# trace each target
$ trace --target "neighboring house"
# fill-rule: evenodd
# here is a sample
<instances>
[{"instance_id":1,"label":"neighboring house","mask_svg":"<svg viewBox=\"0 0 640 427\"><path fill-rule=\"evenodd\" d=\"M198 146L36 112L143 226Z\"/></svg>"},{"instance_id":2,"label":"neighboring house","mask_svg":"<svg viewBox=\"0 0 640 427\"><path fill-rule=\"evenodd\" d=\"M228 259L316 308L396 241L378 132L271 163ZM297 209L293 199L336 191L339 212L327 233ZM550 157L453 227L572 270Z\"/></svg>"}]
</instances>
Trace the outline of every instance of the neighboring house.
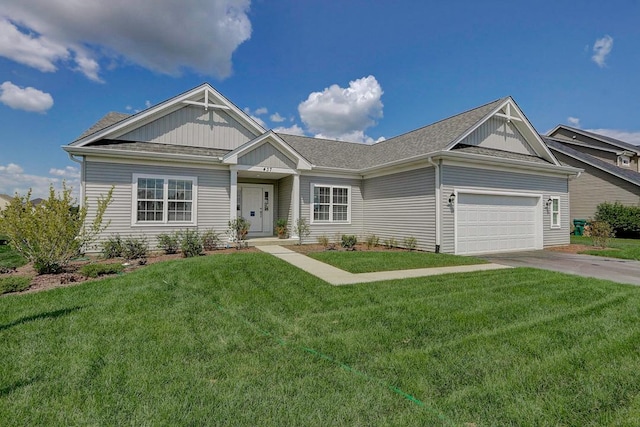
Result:
<instances>
[{"instance_id":1,"label":"neighboring house","mask_svg":"<svg viewBox=\"0 0 640 427\"><path fill-rule=\"evenodd\" d=\"M86 196L94 210L96 198L114 188L113 200L105 216L111 222L106 234L145 236L154 244L157 234L186 228L226 230L230 219L242 216L251 222L249 237L273 236L275 220L286 217L292 226L301 217L310 224L312 242L320 235L332 237L350 233L362 238L373 233L382 239L396 239L401 246L405 238L416 237L418 250L464 254L534 249L569 243L569 210L568 179L580 170L559 164L512 98L503 98L425 127L372 145L316 139L267 131L208 84L204 84L132 116L110 113L64 149L81 165L81 200Z\"/></svg>"},{"instance_id":2,"label":"neighboring house","mask_svg":"<svg viewBox=\"0 0 640 427\"><path fill-rule=\"evenodd\" d=\"M599 204L605 202L619 202L626 205L640 205L640 164L639 160L640 148L616 139L563 125L559 125L543 139L562 163L585 170L575 179L569 181L570 199L570 219L588 219L593 217Z\"/></svg>"},{"instance_id":3,"label":"neighboring house","mask_svg":"<svg viewBox=\"0 0 640 427\"><path fill-rule=\"evenodd\" d=\"M0 211L4 210L10 203L12 201L13 197L10 196L5 194L0 194Z\"/></svg>"}]
</instances>

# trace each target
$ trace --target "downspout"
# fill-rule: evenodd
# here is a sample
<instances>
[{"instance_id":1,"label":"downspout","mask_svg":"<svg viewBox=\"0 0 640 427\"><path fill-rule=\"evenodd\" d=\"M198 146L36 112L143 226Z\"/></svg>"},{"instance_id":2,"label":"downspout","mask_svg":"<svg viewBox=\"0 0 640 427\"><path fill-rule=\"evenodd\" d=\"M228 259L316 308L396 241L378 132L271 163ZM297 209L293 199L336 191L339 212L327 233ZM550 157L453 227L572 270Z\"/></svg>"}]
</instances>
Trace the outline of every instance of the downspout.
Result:
<instances>
[{"instance_id":1,"label":"downspout","mask_svg":"<svg viewBox=\"0 0 640 427\"><path fill-rule=\"evenodd\" d=\"M68 153L69 159L72 161L80 164L80 188L79 207L82 208L84 203L85 196L84 191L84 186L85 168L84 155L79 159L75 157L75 155L71 153Z\"/></svg>"},{"instance_id":2,"label":"downspout","mask_svg":"<svg viewBox=\"0 0 640 427\"><path fill-rule=\"evenodd\" d=\"M434 167L435 179L435 208L436 212L435 219L435 253L439 253L441 245L441 204L441 187L440 164L439 166L440 161L437 163L433 161L432 156L427 158L428 163Z\"/></svg>"}]
</instances>

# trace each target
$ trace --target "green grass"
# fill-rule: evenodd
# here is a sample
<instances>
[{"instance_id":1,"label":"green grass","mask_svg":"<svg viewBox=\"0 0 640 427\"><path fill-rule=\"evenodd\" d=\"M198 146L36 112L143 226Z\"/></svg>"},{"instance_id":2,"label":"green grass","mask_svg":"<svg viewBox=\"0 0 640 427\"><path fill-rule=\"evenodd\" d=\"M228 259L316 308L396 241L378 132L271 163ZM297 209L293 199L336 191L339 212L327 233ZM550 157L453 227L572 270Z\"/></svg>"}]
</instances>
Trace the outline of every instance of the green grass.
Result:
<instances>
[{"instance_id":1,"label":"green grass","mask_svg":"<svg viewBox=\"0 0 640 427\"><path fill-rule=\"evenodd\" d=\"M32 280L31 277L18 276L14 275L11 275L7 277L0 277L0 294L12 292L17 292L25 290L30 286Z\"/></svg>"},{"instance_id":2,"label":"green grass","mask_svg":"<svg viewBox=\"0 0 640 427\"><path fill-rule=\"evenodd\" d=\"M440 267L486 263L486 261L477 258L457 256L446 254L439 254L423 252L410 252L406 251L398 252L348 251L349 252L326 251L310 253L309 256L320 261L327 263L346 271L353 273L359 273L408 269Z\"/></svg>"},{"instance_id":3,"label":"green grass","mask_svg":"<svg viewBox=\"0 0 640 427\"><path fill-rule=\"evenodd\" d=\"M640 415L640 288L533 269L500 270L338 287L333 287L267 254L240 253L186 259L156 264L123 276L40 293L0 298L0 419L3 425L352 425L547 425L636 425Z\"/></svg>"},{"instance_id":4,"label":"green grass","mask_svg":"<svg viewBox=\"0 0 640 427\"><path fill-rule=\"evenodd\" d=\"M623 239L613 238L609 240L607 249L596 249L579 252L585 254L623 259L636 260L640 260L640 240L636 239ZM571 236L571 243L587 245L593 245L591 238L583 236Z\"/></svg>"},{"instance_id":5,"label":"green grass","mask_svg":"<svg viewBox=\"0 0 640 427\"><path fill-rule=\"evenodd\" d=\"M13 250L9 245L0 245L0 267L19 267L26 264L27 261L20 255Z\"/></svg>"}]
</instances>

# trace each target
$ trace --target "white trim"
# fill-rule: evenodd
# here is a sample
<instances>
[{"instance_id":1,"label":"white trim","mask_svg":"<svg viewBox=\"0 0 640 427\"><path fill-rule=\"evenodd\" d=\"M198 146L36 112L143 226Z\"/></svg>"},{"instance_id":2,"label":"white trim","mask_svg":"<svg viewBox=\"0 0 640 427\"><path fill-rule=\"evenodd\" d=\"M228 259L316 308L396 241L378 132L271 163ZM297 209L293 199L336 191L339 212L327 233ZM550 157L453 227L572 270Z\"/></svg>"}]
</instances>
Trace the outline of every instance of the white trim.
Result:
<instances>
[{"instance_id":1,"label":"white trim","mask_svg":"<svg viewBox=\"0 0 640 427\"><path fill-rule=\"evenodd\" d=\"M127 159L127 162L135 162L139 160L165 160L173 162L197 163L211 165L222 164L219 157L186 154L168 153L162 153L127 150L103 149L91 147L78 147L64 146L63 149L69 153L77 155L113 158L114 159Z\"/></svg>"},{"instance_id":2,"label":"white trim","mask_svg":"<svg viewBox=\"0 0 640 427\"><path fill-rule=\"evenodd\" d=\"M459 210L458 208L459 194L468 194L487 195L536 198L536 226L535 249L543 249L544 245L543 219L542 210L542 201L543 195L539 193L516 192L508 191L499 191L487 189L454 188L453 192L455 196L454 205L454 254L459 254L458 247L458 214Z\"/></svg>"},{"instance_id":3,"label":"white trim","mask_svg":"<svg viewBox=\"0 0 640 427\"><path fill-rule=\"evenodd\" d=\"M343 185L327 184L319 182L310 182L310 189L309 205L310 209L310 224L317 225L331 225L342 224L347 225L351 224L351 217L352 195L353 189L351 185ZM330 188L329 219L328 221L322 221L314 220L314 208L315 204L314 195L315 193L313 189L317 187L326 187ZM347 213L347 221L333 221L333 188L342 188L348 190Z\"/></svg>"},{"instance_id":4,"label":"white trim","mask_svg":"<svg viewBox=\"0 0 640 427\"><path fill-rule=\"evenodd\" d=\"M561 227L561 198L558 196L549 196L552 201L549 208L550 222L550 229L560 229ZM557 208L558 206L557 213L557 224L555 224L553 218L554 212L553 205L553 201L557 201Z\"/></svg>"},{"instance_id":5,"label":"white trim","mask_svg":"<svg viewBox=\"0 0 640 427\"><path fill-rule=\"evenodd\" d=\"M222 163L233 164L237 164L240 157L258 148L266 143L271 143L275 149L279 151L283 154L290 160L295 163L297 168L303 170L309 170L313 167L306 159L299 154L274 132L273 131L269 131L243 144L225 155L222 159Z\"/></svg>"},{"instance_id":6,"label":"white trim","mask_svg":"<svg viewBox=\"0 0 640 427\"><path fill-rule=\"evenodd\" d=\"M197 226L197 210L198 188L198 181L196 176L186 176L168 175L152 174L132 173L131 196L132 200L131 207L131 227L140 227L159 226L164 227ZM163 179L163 221L146 221L138 222L137 217L137 200L138 202L137 187L139 178L156 179ZM168 180L183 180L192 182L191 221L168 221Z\"/></svg>"},{"instance_id":7,"label":"white trim","mask_svg":"<svg viewBox=\"0 0 640 427\"><path fill-rule=\"evenodd\" d=\"M291 195L292 199L291 207L292 209L292 217L293 225L292 223L290 238L300 238L296 232L297 223L300 217L300 205L301 207L300 198L300 174L293 174L292 193Z\"/></svg>"},{"instance_id":8,"label":"white trim","mask_svg":"<svg viewBox=\"0 0 640 427\"><path fill-rule=\"evenodd\" d=\"M237 212L239 207L237 198L238 194L238 180L237 182L238 175L236 169L230 168L230 201L229 220L234 221L237 217Z\"/></svg>"},{"instance_id":9,"label":"white trim","mask_svg":"<svg viewBox=\"0 0 640 427\"><path fill-rule=\"evenodd\" d=\"M244 127L255 135L263 134L266 130L255 121L207 83L203 84L141 112L128 117L114 124L71 143L72 146L81 147L92 142L102 139L114 139L179 109L185 107L184 101L193 101L204 95L208 100L210 95L217 100L216 105L228 107L227 113L231 115L243 125Z\"/></svg>"}]
</instances>

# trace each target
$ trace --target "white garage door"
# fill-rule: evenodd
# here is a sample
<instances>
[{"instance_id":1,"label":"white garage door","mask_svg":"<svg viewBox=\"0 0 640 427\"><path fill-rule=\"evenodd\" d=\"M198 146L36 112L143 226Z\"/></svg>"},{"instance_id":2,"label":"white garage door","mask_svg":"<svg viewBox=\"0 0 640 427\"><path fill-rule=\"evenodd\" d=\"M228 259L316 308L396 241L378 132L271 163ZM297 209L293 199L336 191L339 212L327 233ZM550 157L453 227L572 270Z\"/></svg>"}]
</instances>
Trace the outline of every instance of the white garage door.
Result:
<instances>
[{"instance_id":1,"label":"white garage door","mask_svg":"<svg viewBox=\"0 0 640 427\"><path fill-rule=\"evenodd\" d=\"M461 254L487 253L537 249L542 249L542 221L541 208L538 208L539 197L506 195L459 193L457 197L456 216L456 253Z\"/></svg>"}]
</instances>

